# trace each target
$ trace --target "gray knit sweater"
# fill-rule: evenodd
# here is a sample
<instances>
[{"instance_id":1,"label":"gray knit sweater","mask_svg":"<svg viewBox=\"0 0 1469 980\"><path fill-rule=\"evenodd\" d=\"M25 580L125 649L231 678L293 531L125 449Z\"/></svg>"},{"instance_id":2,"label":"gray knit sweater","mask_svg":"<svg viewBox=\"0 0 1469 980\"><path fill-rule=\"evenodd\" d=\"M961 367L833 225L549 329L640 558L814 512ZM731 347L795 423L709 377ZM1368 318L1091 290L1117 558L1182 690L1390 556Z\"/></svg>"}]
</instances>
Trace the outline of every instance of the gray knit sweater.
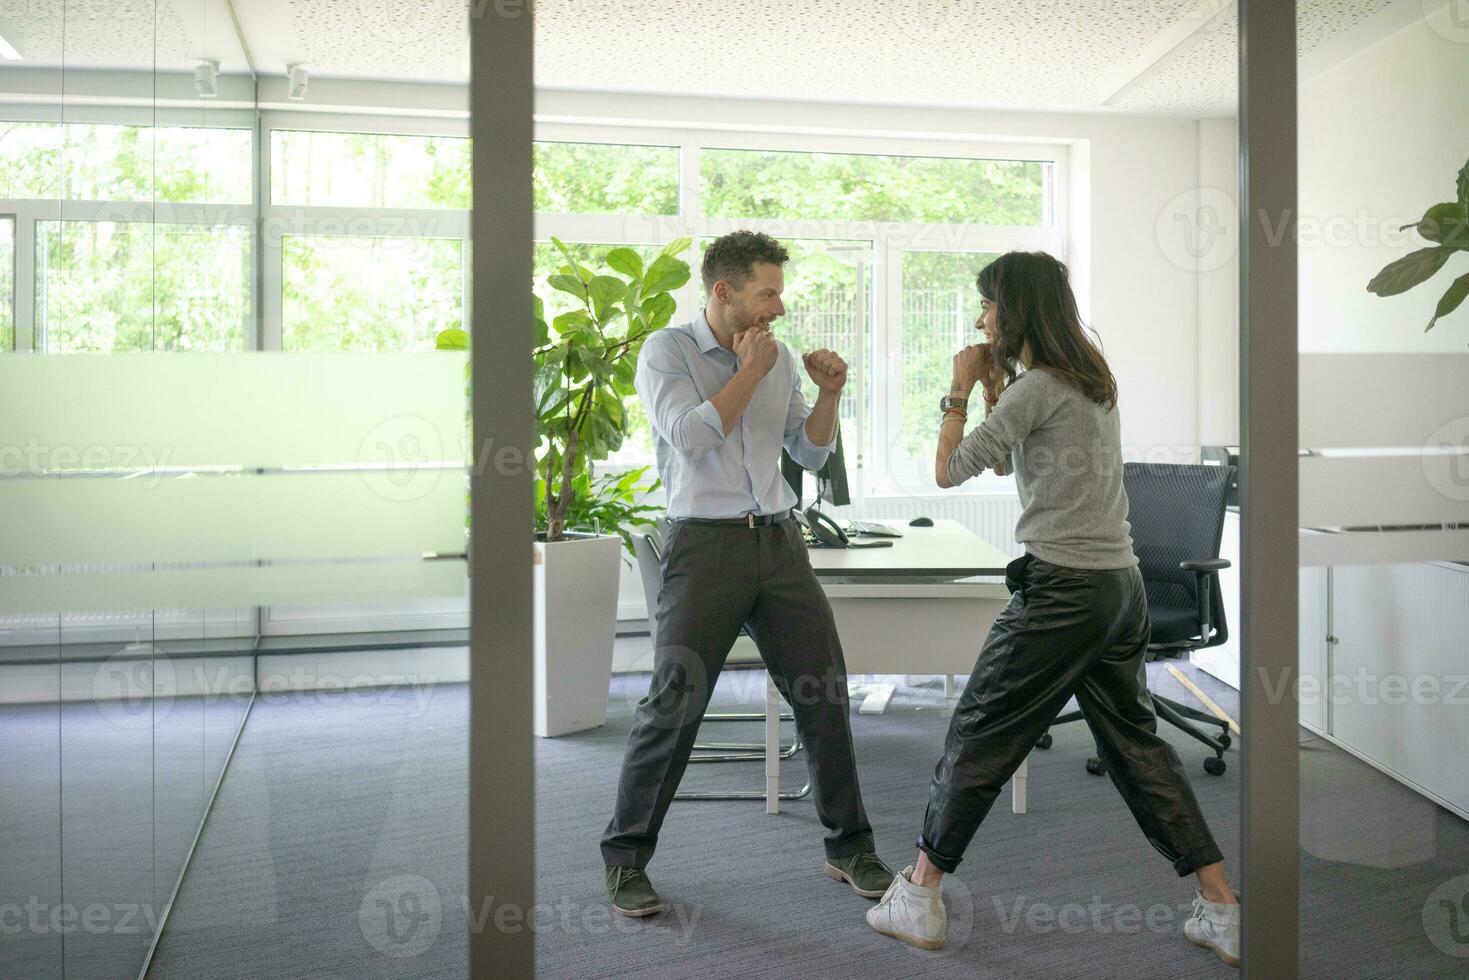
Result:
<instances>
[{"instance_id":1,"label":"gray knit sweater","mask_svg":"<svg viewBox=\"0 0 1469 980\"><path fill-rule=\"evenodd\" d=\"M948 477L956 485L1010 457L1023 510L1014 537L1034 556L1057 565L1083 569L1113 569L1136 565L1128 519L1128 502L1124 488L1118 412L1095 403L1066 380L1039 368L1023 372L1007 387L991 414L965 435L947 461Z\"/></svg>"}]
</instances>

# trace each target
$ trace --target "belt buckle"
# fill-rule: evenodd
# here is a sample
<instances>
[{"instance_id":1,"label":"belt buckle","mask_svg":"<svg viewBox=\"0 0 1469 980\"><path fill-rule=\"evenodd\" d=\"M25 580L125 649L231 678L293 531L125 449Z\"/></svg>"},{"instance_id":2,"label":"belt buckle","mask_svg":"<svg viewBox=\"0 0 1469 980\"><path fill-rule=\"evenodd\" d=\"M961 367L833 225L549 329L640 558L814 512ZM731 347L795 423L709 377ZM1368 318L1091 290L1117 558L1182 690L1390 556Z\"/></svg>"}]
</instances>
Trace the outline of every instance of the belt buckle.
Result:
<instances>
[{"instance_id":1,"label":"belt buckle","mask_svg":"<svg viewBox=\"0 0 1469 980\"><path fill-rule=\"evenodd\" d=\"M755 515L752 511L747 514L747 524L749 528L753 529L757 526L755 520Z\"/></svg>"}]
</instances>

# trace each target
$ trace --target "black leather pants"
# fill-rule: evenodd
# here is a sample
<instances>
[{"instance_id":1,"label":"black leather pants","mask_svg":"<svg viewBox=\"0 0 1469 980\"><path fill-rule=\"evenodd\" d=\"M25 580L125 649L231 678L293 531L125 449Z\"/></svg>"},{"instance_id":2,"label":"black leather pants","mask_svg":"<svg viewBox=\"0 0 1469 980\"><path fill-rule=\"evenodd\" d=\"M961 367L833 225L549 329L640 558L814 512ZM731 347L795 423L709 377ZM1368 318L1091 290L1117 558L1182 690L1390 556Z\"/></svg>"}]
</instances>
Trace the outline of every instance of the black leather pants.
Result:
<instances>
[{"instance_id":1,"label":"black leather pants","mask_svg":"<svg viewBox=\"0 0 1469 980\"><path fill-rule=\"evenodd\" d=\"M951 719L943 755L935 770L919 846L937 868L952 873L1005 783L1071 697L1076 696L1110 776L1147 838L1173 865L1180 877L1222 859L1175 750L1156 734L1157 722L1147 691L1144 653L1151 632L1142 579L1137 569L1083 570L1061 567L1026 554L1006 568L1011 600L995 621Z\"/></svg>"}]
</instances>

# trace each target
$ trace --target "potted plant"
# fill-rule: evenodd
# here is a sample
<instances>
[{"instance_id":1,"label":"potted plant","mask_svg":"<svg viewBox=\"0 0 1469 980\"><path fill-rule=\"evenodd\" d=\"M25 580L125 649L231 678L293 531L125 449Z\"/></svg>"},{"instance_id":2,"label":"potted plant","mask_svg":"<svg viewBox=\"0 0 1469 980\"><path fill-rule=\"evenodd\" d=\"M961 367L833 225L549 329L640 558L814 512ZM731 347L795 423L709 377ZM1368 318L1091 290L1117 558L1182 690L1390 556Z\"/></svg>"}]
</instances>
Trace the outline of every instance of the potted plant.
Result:
<instances>
[{"instance_id":1,"label":"potted plant","mask_svg":"<svg viewBox=\"0 0 1469 980\"><path fill-rule=\"evenodd\" d=\"M1368 284L1368 291L1384 297L1403 293L1434 276L1456 251L1469 251L1469 161L1457 174L1457 197L1455 201L1437 204L1429 208L1417 223L1402 226L1399 231L1412 227L1426 240L1433 243L1387 265ZM1469 295L1469 273L1465 273L1451 282L1439 301L1424 331L1431 330L1438 320L1456 310Z\"/></svg>"},{"instance_id":2,"label":"potted plant","mask_svg":"<svg viewBox=\"0 0 1469 980\"><path fill-rule=\"evenodd\" d=\"M598 727L604 722L613 655L621 549L632 552L632 527L649 522L657 508L638 502L656 483L645 487L646 467L620 474L597 474L595 465L621 447L629 423L624 401L633 395L638 354L646 337L669 324L676 307L672 293L690 280L690 266L678 256L692 244L686 236L673 241L646 264L633 248L614 248L605 256L606 270L594 271L577 260L560 240L552 239L565 263L545 284L573 298L574 306L546 323L544 298L535 296L534 393L537 411L537 443L534 454L536 514L535 575L535 734L547 737ZM439 336L440 349L463 349L469 340L462 331L449 330Z\"/></svg>"}]
</instances>

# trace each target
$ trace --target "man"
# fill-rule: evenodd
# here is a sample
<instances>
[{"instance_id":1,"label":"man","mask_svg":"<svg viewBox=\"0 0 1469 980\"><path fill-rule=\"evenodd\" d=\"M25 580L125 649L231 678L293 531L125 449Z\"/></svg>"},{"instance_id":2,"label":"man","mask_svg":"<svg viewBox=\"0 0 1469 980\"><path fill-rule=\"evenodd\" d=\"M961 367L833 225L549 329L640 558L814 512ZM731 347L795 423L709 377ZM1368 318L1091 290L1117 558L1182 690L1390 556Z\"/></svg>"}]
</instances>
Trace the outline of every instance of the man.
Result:
<instances>
[{"instance_id":1,"label":"man","mask_svg":"<svg viewBox=\"0 0 1469 980\"><path fill-rule=\"evenodd\" d=\"M894 875L874 854L873 835L861 801L850 729L844 659L829 605L813 573L799 528L789 515L797 498L779 471L781 447L808 470L821 467L835 443L840 395L848 373L843 359L827 349L806 353L801 360L820 393L814 406L807 406L792 352L772 336L771 323L785 312L781 300L786 249L765 234L738 230L711 243L701 264L708 305L695 321L651 335L642 348L636 382L654 432L658 469L669 500L661 592L657 599L657 646L649 695L639 702L621 773L615 811L601 841L612 908L624 916L652 915L664 907L644 870L652 856L661 826L689 759L701 719L729 650L746 623L781 694L790 704L807 755L817 814L827 832L825 873L873 899L884 894Z\"/></svg>"}]
</instances>

